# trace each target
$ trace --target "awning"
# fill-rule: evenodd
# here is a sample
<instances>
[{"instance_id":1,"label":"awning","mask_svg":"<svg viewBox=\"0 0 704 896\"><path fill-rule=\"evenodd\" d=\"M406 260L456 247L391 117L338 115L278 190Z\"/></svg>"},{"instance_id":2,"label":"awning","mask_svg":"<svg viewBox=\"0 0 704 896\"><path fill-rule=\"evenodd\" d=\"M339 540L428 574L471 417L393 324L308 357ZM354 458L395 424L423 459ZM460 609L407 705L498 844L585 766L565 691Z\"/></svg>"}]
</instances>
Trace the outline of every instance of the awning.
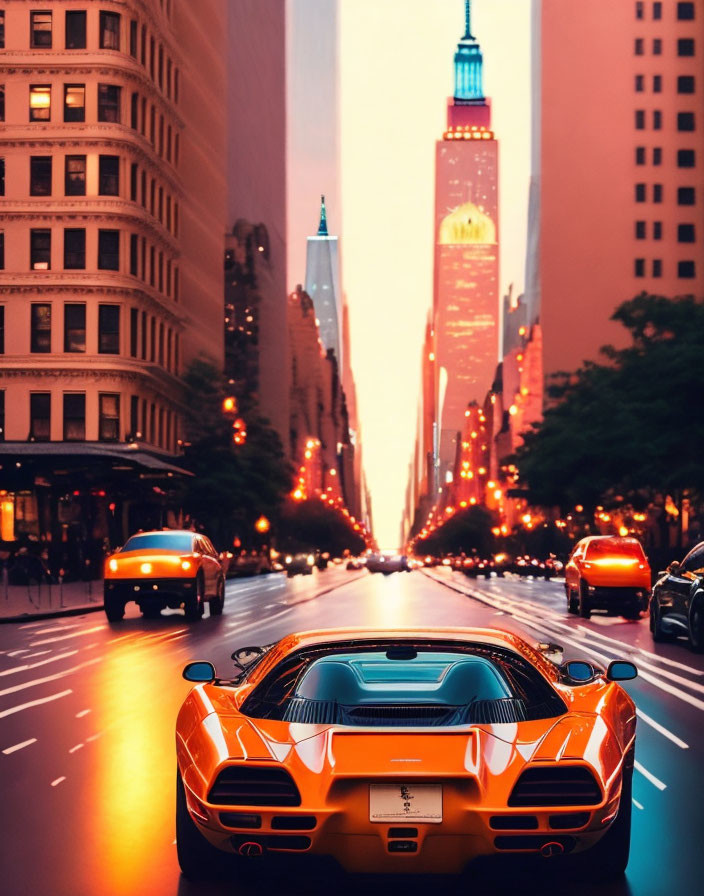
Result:
<instances>
[{"instance_id":1,"label":"awning","mask_svg":"<svg viewBox=\"0 0 704 896\"><path fill-rule=\"evenodd\" d=\"M63 442L0 442L0 464L40 461L56 462L67 465L84 464L92 459L109 462L113 470L143 470L175 476L192 477L192 473L166 460L163 455L158 456L135 446L123 443Z\"/></svg>"}]
</instances>

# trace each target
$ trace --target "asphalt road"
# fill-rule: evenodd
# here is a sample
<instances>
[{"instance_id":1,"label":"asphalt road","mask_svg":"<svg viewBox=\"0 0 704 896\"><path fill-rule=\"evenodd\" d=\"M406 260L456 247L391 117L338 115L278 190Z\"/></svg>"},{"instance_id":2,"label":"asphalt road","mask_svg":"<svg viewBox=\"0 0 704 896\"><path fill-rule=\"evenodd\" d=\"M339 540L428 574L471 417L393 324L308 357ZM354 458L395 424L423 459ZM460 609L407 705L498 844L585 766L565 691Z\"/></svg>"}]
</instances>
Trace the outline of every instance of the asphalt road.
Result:
<instances>
[{"instance_id":1,"label":"asphalt road","mask_svg":"<svg viewBox=\"0 0 704 896\"><path fill-rule=\"evenodd\" d=\"M595 615L588 622L568 615L559 583L514 579L471 580L445 569L383 576L334 568L310 577L264 577L229 583L224 614L189 626L175 610L147 622L132 608L123 623L109 626L102 614L0 626L0 891L7 896L177 896L267 893L278 894L377 893L426 893L438 883L419 880L358 879L301 864L272 871L257 863L240 881L195 885L180 879L174 840L175 716L189 686L179 674L187 659L211 659L223 675L231 668L230 653L236 647L270 642L292 631L339 626L478 625L512 629L533 639L562 643L565 659L581 657L604 664L614 657L632 657L640 668L640 678L626 685L638 704L639 726L634 794L633 845L626 881L606 887L542 877L549 872L548 861L516 873L510 867L461 881L442 883L445 892L484 894L544 892L622 896L673 896L701 892L701 838L704 831L704 658L691 653L684 642L654 646L645 619L637 623Z\"/></svg>"}]
</instances>

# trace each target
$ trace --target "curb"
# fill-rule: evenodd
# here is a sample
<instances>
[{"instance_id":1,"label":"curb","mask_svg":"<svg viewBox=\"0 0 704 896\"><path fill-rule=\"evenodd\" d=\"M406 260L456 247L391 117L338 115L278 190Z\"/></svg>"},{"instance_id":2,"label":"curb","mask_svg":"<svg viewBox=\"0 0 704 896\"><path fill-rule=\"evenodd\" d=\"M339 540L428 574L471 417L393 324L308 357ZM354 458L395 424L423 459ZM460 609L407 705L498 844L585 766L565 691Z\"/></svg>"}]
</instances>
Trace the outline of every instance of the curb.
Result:
<instances>
[{"instance_id":1,"label":"curb","mask_svg":"<svg viewBox=\"0 0 704 896\"><path fill-rule=\"evenodd\" d=\"M25 622L36 620L42 620L82 615L94 612L103 611L104 607L103 603L98 603L80 607L68 608L57 610L34 613L24 613L19 615L6 617L0 617L0 625L7 624Z\"/></svg>"}]
</instances>

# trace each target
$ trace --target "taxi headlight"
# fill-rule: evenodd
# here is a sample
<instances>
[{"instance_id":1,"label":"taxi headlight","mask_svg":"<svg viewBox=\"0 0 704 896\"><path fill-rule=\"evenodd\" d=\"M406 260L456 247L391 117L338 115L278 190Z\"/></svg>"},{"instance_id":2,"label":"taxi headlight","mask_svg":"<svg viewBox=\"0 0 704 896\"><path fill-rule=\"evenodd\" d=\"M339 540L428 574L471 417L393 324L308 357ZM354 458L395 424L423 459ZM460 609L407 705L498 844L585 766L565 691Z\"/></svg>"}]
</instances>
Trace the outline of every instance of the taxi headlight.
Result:
<instances>
[{"instance_id":1,"label":"taxi headlight","mask_svg":"<svg viewBox=\"0 0 704 896\"><path fill-rule=\"evenodd\" d=\"M150 563L145 563L147 562L141 564L140 569L141 573L146 575L151 573L152 571L152 564Z\"/></svg>"},{"instance_id":2,"label":"taxi headlight","mask_svg":"<svg viewBox=\"0 0 704 896\"><path fill-rule=\"evenodd\" d=\"M185 559L181 561L181 569L185 571L189 570L191 567L191 561Z\"/></svg>"},{"instance_id":3,"label":"taxi headlight","mask_svg":"<svg viewBox=\"0 0 704 896\"><path fill-rule=\"evenodd\" d=\"M311 566L315 564L315 559L313 555L311 554L310 553L307 557L307 564Z\"/></svg>"},{"instance_id":4,"label":"taxi headlight","mask_svg":"<svg viewBox=\"0 0 704 896\"><path fill-rule=\"evenodd\" d=\"M112 572L116 572L118 568L118 564L116 559L112 557L109 561L108 566L110 571Z\"/></svg>"}]
</instances>

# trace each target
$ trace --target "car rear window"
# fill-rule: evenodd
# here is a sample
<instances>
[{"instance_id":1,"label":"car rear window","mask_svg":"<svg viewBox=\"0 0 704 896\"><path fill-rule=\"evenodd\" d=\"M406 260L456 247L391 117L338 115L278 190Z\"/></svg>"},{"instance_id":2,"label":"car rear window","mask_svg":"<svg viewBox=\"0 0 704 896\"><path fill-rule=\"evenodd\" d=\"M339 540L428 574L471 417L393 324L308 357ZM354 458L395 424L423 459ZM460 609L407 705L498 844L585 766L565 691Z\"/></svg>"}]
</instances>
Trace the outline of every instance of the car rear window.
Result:
<instances>
[{"instance_id":1,"label":"car rear window","mask_svg":"<svg viewBox=\"0 0 704 896\"><path fill-rule=\"evenodd\" d=\"M156 533L135 535L128 539L123 548L123 552L129 551L148 550L171 550L185 552L190 552L192 548L193 536L187 533L165 532L161 533Z\"/></svg>"},{"instance_id":2,"label":"car rear window","mask_svg":"<svg viewBox=\"0 0 704 896\"><path fill-rule=\"evenodd\" d=\"M633 539L611 539L607 540L598 540L590 542L587 547L586 559L590 560L599 558L616 557L626 557L641 560L645 557L642 547L639 542Z\"/></svg>"}]
</instances>

